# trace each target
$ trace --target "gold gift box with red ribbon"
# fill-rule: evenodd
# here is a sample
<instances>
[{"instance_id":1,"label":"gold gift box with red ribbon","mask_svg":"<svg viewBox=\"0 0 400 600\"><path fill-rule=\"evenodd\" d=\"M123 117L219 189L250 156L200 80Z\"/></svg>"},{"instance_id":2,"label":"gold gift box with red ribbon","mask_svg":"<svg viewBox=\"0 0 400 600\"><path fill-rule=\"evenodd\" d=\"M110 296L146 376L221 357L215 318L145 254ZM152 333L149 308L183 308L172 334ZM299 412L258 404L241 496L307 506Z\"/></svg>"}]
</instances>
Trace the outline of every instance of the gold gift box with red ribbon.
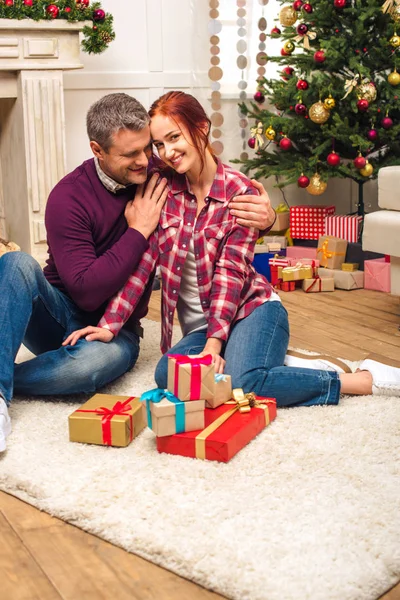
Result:
<instances>
[{"instance_id":1,"label":"gold gift box with red ribbon","mask_svg":"<svg viewBox=\"0 0 400 600\"><path fill-rule=\"evenodd\" d=\"M161 452L195 458L227 462L255 437L276 418L276 400L272 398L263 398L251 393L245 395L241 389L235 389L232 394L234 399L215 409L205 409L205 430L194 432L187 432L161 438L157 438L157 450Z\"/></svg>"},{"instance_id":2,"label":"gold gift box with red ribbon","mask_svg":"<svg viewBox=\"0 0 400 600\"><path fill-rule=\"evenodd\" d=\"M317 256L320 262L320 266L332 269L340 269L345 260L346 253L348 242L346 240L331 236L321 236L318 241Z\"/></svg>"},{"instance_id":3,"label":"gold gift box with red ribbon","mask_svg":"<svg viewBox=\"0 0 400 600\"><path fill-rule=\"evenodd\" d=\"M125 447L146 427L146 418L145 409L139 398L133 397L102 394L96 394L69 416L69 437L70 441L110 446Z\"/></svg>"},{"instance_id":4,"label":"gold gift box with red ribbon","mask_svg":"<svg viewBox=\"0 0 400 600\"><path fill-rule=\"evenodd\" d=\"M313 267L310 265L304 265L299 263L294 266L284 267L282 269L278 268L278 278L285 282L294 281L298 281L313 277Z\"/></svg>"}]
</instances>

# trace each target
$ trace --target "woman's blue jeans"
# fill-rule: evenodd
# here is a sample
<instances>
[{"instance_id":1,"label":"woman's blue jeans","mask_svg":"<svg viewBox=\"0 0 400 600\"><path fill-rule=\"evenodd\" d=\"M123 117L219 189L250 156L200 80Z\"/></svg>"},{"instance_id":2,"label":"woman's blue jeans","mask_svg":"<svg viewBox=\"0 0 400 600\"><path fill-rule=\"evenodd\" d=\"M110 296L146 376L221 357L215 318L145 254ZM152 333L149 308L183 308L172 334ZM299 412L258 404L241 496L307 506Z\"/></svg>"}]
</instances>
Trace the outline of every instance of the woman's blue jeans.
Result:
<instances>
[{"instance_id":1,"label":"woman's blue jeans","mask_svg":"<svg viewBox=\"0 0 400 600\"><path fill-rule=\"evenodd\" d=\"M0 257L0 393L9 404L13 394L46 396L81 393L92 393L132 368L136 362L139 352L139 337L134 333L122 330L117 338L109 343L80 341L74 346L62 347L61 343L71 332L87 325L89 314L83 312L66 296L47 281L38 263L30 256L21 252L11 252ZM37 356L33 359L20 364L13 364L21 342Z\"/></svg>"},{"instance_id":2,"label":"woman's blue jeans","mask_svg":"<svg viewBox=\"0 0 400 600\"><path fill-rule=\"evenodd\" d=\"M261 396L277 398L277 406L305 406L331 404L338 404L340 389L340 381L337 372L283 366L289 339L289 328L287 312L280 301L269 301L255 309L249 316L235 324L223 351L226 362L225 372L231 375L233 388L240 387L246 392L252 391ZM167 388L167 354L199 354L206 344L206 330L188 334L162 357L157 366L155 376L158 387Z\"/></svg>"}]
</instances>

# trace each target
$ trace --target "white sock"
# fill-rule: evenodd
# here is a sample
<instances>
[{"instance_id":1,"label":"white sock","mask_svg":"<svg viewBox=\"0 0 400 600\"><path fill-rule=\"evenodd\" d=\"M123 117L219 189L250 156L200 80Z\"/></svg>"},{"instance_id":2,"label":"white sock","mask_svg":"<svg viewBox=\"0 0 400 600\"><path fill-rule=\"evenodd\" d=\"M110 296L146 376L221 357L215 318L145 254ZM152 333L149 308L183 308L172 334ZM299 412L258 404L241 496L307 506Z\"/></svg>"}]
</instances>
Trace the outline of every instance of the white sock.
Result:
<instances>
[{"instance_id":1,"label":"white sock","mask_svg":"<svg viewBox=\"0 0 400 600\"><path fill-rule=\"evenodd\" d=\"M8 412L8 408L4 398L0 394L0 452L4 452L6 449L6 437L10 434L11 430L11 422L10 417Z\"/></svg>"}]
</instances>

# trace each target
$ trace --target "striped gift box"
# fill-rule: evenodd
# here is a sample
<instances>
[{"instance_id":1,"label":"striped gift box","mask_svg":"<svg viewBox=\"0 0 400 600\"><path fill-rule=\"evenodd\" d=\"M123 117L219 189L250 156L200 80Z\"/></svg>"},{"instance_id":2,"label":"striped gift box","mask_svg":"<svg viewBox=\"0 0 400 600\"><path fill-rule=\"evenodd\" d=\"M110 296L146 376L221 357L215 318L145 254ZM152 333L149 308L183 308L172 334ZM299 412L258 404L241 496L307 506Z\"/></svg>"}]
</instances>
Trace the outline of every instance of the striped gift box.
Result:
<instances>
[{"instance_id":1,"label":"striped gift box","mask_svg":"<svg viewBox=\"0 0 400 600\"><path fill-rule=\"evenodd\" d=\"M344 216L340 215L341 216L327 216L325 219L325 230L324 235L329 235L347 240L349 242L357 242L359 237L361 222L362 224L362 216L352 215L348 215Z\"/></svg>"}]
</instances>

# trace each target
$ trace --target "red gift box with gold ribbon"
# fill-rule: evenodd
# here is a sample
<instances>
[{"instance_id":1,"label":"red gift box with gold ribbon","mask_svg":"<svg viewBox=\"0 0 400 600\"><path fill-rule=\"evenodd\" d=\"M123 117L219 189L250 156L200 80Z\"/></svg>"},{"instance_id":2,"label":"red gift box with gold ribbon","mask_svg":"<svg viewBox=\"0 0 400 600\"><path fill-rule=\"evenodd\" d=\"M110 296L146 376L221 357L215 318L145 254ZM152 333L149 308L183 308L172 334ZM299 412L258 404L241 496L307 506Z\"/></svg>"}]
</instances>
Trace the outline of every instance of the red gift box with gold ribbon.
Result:
<instances>
[{"instance_id":1,"label":"red gift box with gold ribbon","mask_svg":"<svg viewBox=\"0 0 400 600\"><path fill-rule=\"evenodd\" d=\"M187 432L161 438L157 438L157 450L161 452L195 458L211 460L222 462L227 462L234 456L271 422L276 418L276 400L272 398L264 398L258 397L253 394L245 394L240 390L234 390L233 394L236 399L222 405L215 409L205 409L205 428L201 431Z\"/></svg>"}]
</instances>

